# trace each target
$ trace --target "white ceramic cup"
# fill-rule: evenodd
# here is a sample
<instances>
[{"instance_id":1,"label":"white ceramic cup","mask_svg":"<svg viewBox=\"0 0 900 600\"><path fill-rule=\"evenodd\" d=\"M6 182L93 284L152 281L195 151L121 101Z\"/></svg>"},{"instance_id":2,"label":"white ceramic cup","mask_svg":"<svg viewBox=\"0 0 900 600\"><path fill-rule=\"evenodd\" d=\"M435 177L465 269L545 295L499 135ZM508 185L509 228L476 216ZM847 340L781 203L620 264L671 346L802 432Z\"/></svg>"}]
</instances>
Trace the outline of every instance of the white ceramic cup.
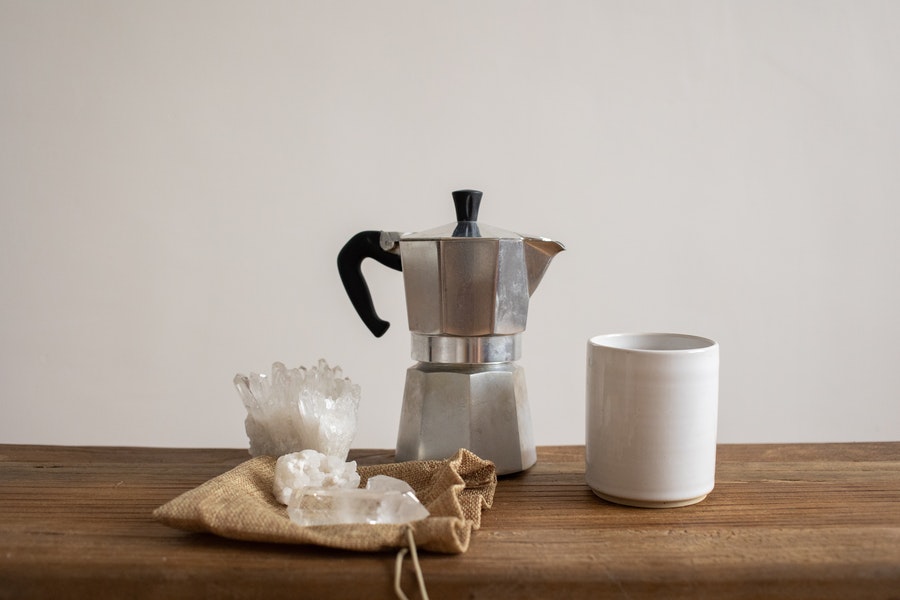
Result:
<instances>
[{"instance_id":1,"label":"white ceramic cup","mask_svg":"<svg viewBox=\"0 0 900 600\"><path fill-rule=\"evenodd\" d=\"M620 504L656 508L685 506L702 501L714 487L717 432L719 350L717 342L697 336L663 333L597 335L589 340L587 352L586 414L586 482L600 498Z\"/></svg>"}]
</instances>

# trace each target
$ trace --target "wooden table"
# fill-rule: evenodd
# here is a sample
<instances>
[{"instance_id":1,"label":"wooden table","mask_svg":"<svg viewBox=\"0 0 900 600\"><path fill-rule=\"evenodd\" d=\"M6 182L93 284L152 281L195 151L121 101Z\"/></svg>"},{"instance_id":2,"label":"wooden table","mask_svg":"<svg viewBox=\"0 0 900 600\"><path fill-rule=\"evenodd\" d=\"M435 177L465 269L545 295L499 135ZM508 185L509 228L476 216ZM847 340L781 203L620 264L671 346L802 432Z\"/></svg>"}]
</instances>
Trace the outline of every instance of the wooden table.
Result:
<instances>
[{"instance_id":1,"label":"wooden table","mask_svg":"<svg viewBox=\"0 0 900 600\"><path fill-rule=\"evenodd\" d=\"M538 465L523 474L500 479L493 509L487 511L466 555L419 555L430 598L756 598L900 598L900 442L886 443L794 445L720 445L716 489L704 502L690 507L658 510L621 507L597 499L583 482L583 447L540 447ZM151 520L152 509L247 459L246 451L0 445L0 598L175 598L391 598L394 554L362 554L318 548L240 542L174 530ZM353 451L363 465L390 461L386 451ZM413 575L407 560L402 585L411 598L417 597Z\"/></svg>"}]
</instances>

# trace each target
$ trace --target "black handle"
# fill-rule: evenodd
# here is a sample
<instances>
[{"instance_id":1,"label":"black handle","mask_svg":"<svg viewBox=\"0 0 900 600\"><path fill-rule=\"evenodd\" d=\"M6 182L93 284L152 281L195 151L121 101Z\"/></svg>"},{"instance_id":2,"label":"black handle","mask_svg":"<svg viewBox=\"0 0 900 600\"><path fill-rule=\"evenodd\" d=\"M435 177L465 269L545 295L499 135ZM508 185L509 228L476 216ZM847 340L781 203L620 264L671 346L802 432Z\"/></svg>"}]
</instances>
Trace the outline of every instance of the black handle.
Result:
<instances>
[{"instance_id":1,"label":"black handle","mask_svg":"<svg viewBox=\"0 0 900 600\"><path fill-rule=\"evenodd\" d=\"M457 224L452 234L452 237L459 238L476 238L481 236L477 222L480 203L483 195L481 191L467 189L452 192L453 199L457 218Z\"/></svg>"},{"instance_id":2,"label":"black handle","mask_svg":"<svg viewBox=\"0 0 900 600\"><path fill-rule=\"evenodd\" d=\"M400 255L382 249L380 241L382 231L363 231L353 236L343 247L337 257L338 270L345 289L356 311L370 331L377 337L381 337L389 328L390 323L379 318L375 310L370 292L361 269L361 263L366 258L371 258L388 267L398 271L402 270Z\"/></svg>"},{"instance_id":3,"label":"black handle","mask_svg":"<svg viewBox=\"0 0 900 600\"><path fill-rule=\"evenodd\" d=\"M462 222L477 221L480 204L483 195L482 191L466 189L452 192L457 219L458 222Z\"/></svg>"}]
</instances>

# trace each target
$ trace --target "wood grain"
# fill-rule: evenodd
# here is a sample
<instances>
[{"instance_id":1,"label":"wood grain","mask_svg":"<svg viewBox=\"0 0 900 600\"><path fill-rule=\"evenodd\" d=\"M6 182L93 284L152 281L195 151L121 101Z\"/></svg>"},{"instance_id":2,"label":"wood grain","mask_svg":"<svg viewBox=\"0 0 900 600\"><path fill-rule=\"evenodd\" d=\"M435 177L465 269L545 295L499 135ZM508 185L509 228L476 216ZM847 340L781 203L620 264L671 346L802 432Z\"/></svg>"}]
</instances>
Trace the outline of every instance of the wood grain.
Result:
<instances>
[{"instance_id":1,"label":"wood grain","mask_svg":"<svg viewBox=\"0 0 900 600\"><path fill-rule=\"evenodd\" d=\"M466 555L420 555L430 597L440 598L900 598L900 442L885 443L789 445L720 445L716 488L704 502L691 507L658 510L621 507L597 499L583 482L584 456L582 447L540 447L538 464L528 472L500 479L493 509L487 511ZM314 548L238 542L174 530L152 521L151 513L157 506L248 459L244 450L59 447L0 445L0 598L385 598L392 597L393 554L360 554ZM389 462L393 454L383 450L355 450L352 455L365 465ZM407 567L403 586L413 598L414 580Z\"/></svg>"}]
</instances>

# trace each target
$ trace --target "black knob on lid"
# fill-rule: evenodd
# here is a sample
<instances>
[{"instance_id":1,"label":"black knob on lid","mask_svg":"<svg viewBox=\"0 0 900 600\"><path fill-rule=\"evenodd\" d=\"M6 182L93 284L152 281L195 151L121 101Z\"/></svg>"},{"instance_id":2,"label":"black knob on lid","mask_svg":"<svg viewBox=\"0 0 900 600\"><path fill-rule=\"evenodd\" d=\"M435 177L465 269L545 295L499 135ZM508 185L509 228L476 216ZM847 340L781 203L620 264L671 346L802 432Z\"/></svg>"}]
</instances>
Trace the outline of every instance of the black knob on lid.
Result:
<instances>
[{"instance_id":1,"label":"black knob on lid","mask_svg":"<svg viewBox=\"0 0 900 600\"><path fill-rule=\"evenodd\" d=\"M462 222L470 221L473 222L477 220L481 199L483 195L481 191L473 190L459 190L452 192L456 213L457 221Z\"/></svg>"}]
</instances>

